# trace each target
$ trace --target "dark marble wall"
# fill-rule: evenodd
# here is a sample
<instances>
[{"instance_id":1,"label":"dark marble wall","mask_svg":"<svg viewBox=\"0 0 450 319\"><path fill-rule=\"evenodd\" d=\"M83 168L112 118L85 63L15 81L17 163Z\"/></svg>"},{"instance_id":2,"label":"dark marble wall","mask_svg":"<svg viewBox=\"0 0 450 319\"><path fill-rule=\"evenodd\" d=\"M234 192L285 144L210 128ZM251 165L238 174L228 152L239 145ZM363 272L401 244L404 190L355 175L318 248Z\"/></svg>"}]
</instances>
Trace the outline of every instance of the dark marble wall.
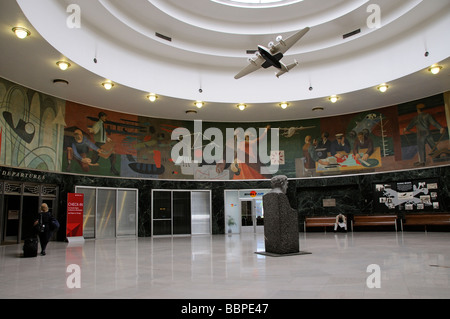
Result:
<instances>
[{"instance_id":1,"label":"dark marble wall","mask_svg":"<svg viewBox=\"0 0 450 319\"><path fill-rule=\"evenodd\" d=\"M296 207L302 220L308 216L334 216L341 212L350 215L365 215L385 213L377 211L373 206L375 184L431 179L437 179L439 186L439 190L440 212L449 211L450 207L450 166L445 166L427 169L413 170L385 173L358 175L343 177L295 180L296 191L292 191L292 195L296 197ZM331 198L336 200L336 207L323 207L322 199L329 199ZM390 213L395 213L400 217L404 216L405 211L399 211L395 210Z\"/></svg>"},{"instance_id":2,"label":"dark marble wall","mask_svg":"<svg viewBox=\"0 0 450 319\"><path fill-rule=\"evenodd\" d=\"M305 216L332 215L339 211L349 214L375 214L372 208L373 192L373 184L378 183L383 183L431 178L436 178L440 186L440 211L448 211L450 207L450 166L444 166L424 169L374 174L357 175L338 177L296 179L290 180L287 194L291 207L299 211L299 222L303 221ZM73 192L76 186L108 187L117 188L134 188L139 189L139 237L151 236L151 189L160 189L212 190L212 234L225 234L224 189L253 189L270 188L270 180L244 181L186 181L112 178L30 171L12 168L0 167L1 171L0 179L27 182L51 184L59 185L58 214L63 229L65 222L65 212L67 204L67 193ZM323 198L336 198L337 208L322 208L322 202ZM63 235L65 230L60 231Z\"/></svg>"}]
</instances>

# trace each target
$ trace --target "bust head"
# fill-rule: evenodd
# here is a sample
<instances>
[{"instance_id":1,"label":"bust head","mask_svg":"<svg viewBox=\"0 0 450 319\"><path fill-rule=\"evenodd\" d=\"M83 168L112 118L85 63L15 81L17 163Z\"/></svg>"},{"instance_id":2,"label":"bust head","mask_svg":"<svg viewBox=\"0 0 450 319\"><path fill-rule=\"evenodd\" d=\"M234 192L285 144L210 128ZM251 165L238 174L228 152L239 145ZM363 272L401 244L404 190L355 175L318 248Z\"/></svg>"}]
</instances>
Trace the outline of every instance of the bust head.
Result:
<instances>
[{"instance_id":1,"label":"bust head","mask_svg":"<svg viewBox=\"0 0 450 319\"><path fill-rule=\"evenodd\" d=\"M288 180L286 176L282 175L277 175L279 176L274 176L271 180L272 193L273 192L280 192L285 194L287 190L288 184Z\"/></svg>"}]
</instances>

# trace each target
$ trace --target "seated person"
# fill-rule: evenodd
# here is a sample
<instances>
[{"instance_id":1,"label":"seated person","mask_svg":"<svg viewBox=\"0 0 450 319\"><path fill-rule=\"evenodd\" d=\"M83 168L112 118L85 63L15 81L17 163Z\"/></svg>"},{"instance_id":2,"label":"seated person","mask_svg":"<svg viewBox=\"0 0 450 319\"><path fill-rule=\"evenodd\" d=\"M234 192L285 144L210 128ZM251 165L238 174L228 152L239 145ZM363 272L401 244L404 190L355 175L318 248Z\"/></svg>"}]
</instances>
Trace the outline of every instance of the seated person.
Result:
<instances>
[{"instance_id":1,"label":"seated person","mask_svg":"<svg viewBox=\"0 0 450 319\"><path fill-rule=\"evenodd\" d=\"M356 160L361 159L365 161L373 154L374 150L373 143L370 137L365 136L364 132L359 132L355 141L353 152ZM361 156L359 152L360 152L361 149L366 149L366 152Z\"/></svg>"},{"instance_id":2,"label":"seated person","mask_svg":"<svg viewBox=\"0 0 450 319\"><path fill-rule=\"evenodd\" d=\"M351 149L350 143L349 142L342 133L338 133L340 134L336 134L336 140L334 140L331 144L331 155L337 157L337 158L341 158L345 155L349 153L350 153Z\"/></svg>"},{"instance_id":3,"label":"seated person","mask_svg":"<svg viewBox=\"0 0 450 319\"><path fill-rule=\"evenodd\" d=\"M342 214L341 213L336 216L336 220L334 228L334 232L337 232L338 230L342 230L346 232L347 230L347 228L346 217Z\"/></svg>"}]
</instances>

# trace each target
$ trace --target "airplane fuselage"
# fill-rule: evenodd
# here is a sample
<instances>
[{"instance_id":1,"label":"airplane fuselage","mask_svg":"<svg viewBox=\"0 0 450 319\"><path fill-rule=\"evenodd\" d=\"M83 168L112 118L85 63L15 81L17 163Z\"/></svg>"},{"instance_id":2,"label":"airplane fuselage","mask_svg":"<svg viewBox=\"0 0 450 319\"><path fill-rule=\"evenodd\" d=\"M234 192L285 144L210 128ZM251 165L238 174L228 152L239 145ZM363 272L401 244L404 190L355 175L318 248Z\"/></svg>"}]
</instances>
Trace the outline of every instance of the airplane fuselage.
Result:
<instances>
[{"instance_id":1,"label":"airplane fuselage","mask_svg":"<svg viewBox=\"0 0 450 319\"><path fill-rule=\"evenodd\" d=\"M258 50L261 55L265 60L266 61L262 66L263 68L267 68L271 66L275 67L282 70L282 66L280 61L283 57L282 53L275 54L277 55L272 55L268 49L260 45L259 44L258 49Z\"/></svg>"}]
</instances>

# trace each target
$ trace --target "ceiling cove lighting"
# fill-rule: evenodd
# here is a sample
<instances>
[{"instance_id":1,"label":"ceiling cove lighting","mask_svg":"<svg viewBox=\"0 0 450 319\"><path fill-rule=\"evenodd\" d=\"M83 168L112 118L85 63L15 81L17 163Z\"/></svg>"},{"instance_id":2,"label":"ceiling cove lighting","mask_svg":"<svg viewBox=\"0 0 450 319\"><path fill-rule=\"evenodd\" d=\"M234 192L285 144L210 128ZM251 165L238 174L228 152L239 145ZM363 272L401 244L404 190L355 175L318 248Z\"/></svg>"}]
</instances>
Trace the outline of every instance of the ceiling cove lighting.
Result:
<instances>
[{"instance_id":1,"label":"ceiling cove lighting","mask_svg":"<svg viewBox=\"0 0 450 319\"><path fill-rule=\"evenodd\" d=\"M384 83L380 85L377 88L377 90L381 92L382 93L386 92L389 87L386 83Z\"/></svg>"},{"instance_id":2,"label":"ceiling cove lighting","mask_svg":"<svg viewBox=\"0 0 450 319\"><path fill-rule=\"evenodd\" d=\"M147 99L151 102L155 102L158 97L155 93L150 93L147 95Z\"/></svg>"},{"instance_id":3,"label":"ceiling cove lighting","mask_svg":"<svg viewBox=\"0 0 450 319\"><path fill-rule=\"evenodd\" d=\"M435 64L431 66L428 70L430 72L435 75L439 73L441 71L442 67L442 66Z\"/></svg>"},{"instance_id":4,"label":"ceiling cove lighting","mask_svg":"<svg viewBox=\"0 0 450 319\"><path fill-rule=\"evenodd\" d=\"M67 70L72 65L68 62L64 61L59 61L56 63L59 68L63 71Z\"/></svg>"},{"instance_id":5,"label":"ceiling cove lighting","mask_svg":"<svg viewBox=\"0 0 450 319\"><path fill-rule=\"evenodd\" d=\"M12 28L12 30L19 39L24 39L32 34L31 33L31 32L25 28L21 27L16 27Z\"/></svg>"},{"instance_id":6,"label":"ceiling cove lighting","mask_svg":"<svg viewBox=\"0 0 450 319\"><path fill-rule=\"evenodd\" d=\"M113 83L109 81L105 82L103 82L102 85L106 90L110 90L114 87L114 83Z\"/></svg>"},{"instance_id":7,"label":"ceiling cove lighting","mask_svg":"<svg viewBox=\"0 0 450 319\"><path fill-rule=\"evenodd\" d=\"M202 108L204 106L204 102L202 101L195 101L194 105L198 108Z\"/></svg>"},{"instance_id":8,"label":"ceiling cove lighting","mask_svg":"<svg viewBox=\"0 0 450 319\"><path fill-rule=\"evenodd\" d=\"M333 95L329 97L329 101L332 103L336 103L339 99L340 98L336 95Z\"/></svg>"},{"instance_id":9,"label":"ceiling cove lighting","mask_svg":"<svg viewBox=\"0 0 450 319\"><path fill-rule=\"evenodd\" d=\"M220 4L238 7L247 8L270 8L275 7L284 6L304 1L302 0L210 0L212 1Z\"/></svg>"}]
</instances>

